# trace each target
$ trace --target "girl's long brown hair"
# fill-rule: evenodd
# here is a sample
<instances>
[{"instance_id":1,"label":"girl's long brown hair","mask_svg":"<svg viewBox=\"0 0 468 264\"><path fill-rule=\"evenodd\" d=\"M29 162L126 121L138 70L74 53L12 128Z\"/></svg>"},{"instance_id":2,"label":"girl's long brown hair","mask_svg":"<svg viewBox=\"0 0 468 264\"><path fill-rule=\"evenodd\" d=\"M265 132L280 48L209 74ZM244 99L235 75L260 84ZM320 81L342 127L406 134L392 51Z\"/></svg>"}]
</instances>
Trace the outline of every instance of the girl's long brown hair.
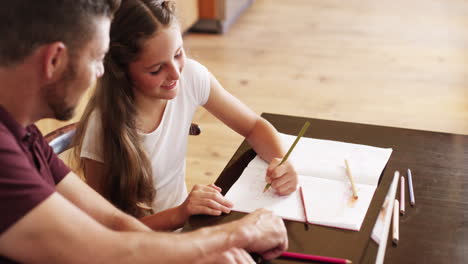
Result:
<instances>
[{"instance_id":1,"label":"girl's long brown hair","mask_svg":"<svg viewBox=\"0 0 468 264\"><path fill-rule=\"evenodd\" d=\"M104 60L105 74L98 81L94 92L85 110L77 128L74 140L76 145L73 155L76 169L84 172L84 163L80 156L84 136L90 116L93 111L98 110L98 122L102 122L102 139L97 143L102 144L105 171L100 186L103 196L120 209L139 218L152 213L151 205L156 193L153 186L152 167L140 140L136 126L136 111L132 83L128 74L128 67L130 63L138 59L143 43L157 32L159 27L167 27L175 20L174 5L171 1L149 0L122 0L121 6L115 14L110 31L110 45L109 50Z\"/></svg>"}]
</instances>

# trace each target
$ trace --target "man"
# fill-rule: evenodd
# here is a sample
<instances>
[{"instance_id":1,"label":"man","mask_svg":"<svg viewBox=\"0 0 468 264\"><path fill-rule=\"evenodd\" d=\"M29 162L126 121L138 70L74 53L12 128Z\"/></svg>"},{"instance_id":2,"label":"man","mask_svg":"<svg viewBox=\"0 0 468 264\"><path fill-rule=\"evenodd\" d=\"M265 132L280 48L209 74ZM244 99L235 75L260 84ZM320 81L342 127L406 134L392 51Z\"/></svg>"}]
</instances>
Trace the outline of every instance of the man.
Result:
<instances>
[{"instance_id":1,"label":"man","mask_svg":"<svg viewBox=\"0 0 468 264\"><path fill-rule=\"evenodd\" d=\"M92 82L104 72L102 61L108 48L110 23L113 13L119 4L119 0L16 0L3 2L0 11L0 32L2 36L0 43L0 253L0 263L214 263L251 263L252 260L246 251L257 252L267 259L275 257L287 248L286 231L281 219L264 210L256 212L231 223L181 234L152 232L139 221L119 211L85 184L58 159L33 123L43 118L53 118L64 120L71 118L81 95Z\"/></svg>"}]
</instances>

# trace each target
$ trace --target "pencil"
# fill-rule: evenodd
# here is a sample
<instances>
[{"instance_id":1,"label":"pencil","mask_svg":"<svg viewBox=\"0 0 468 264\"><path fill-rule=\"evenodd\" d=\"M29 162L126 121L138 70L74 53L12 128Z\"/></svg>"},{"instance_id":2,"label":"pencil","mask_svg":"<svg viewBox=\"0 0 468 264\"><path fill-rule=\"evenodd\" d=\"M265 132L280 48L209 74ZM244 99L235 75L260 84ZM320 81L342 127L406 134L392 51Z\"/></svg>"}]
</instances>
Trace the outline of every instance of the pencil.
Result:
<instances>
[{"instance_id":1,"label":"pencil","mask_svg":"<svg viewBox=\"0 0 468 264\"><path fill-rule=\"evenodd\" d=\"M299 191L302 205L303 209L303 211L305 218L305 222L308 223L307 211L306 210L305 202L303 194L302 188L303 187L299 186Z\"/></svg>"},{"instance_id":2,"label":"pencil","mask_svg":"<svg viewBox=\"0 0 468 264\"><path fill-rule=\"evenodd\" d=\"M403 216L405 213L405 180L404 176L401 176L400 184L400 212Z\"/></svg>"},{"instance_id":3,"label":"pencil","mask_svg":"<svg viewBox=\"0 0 468 264\"><path fill-rule=\"evenodd\" d=\"M395 245L397 245L399 240L399 215L398 211L399 207L399 201L395 199L394 205L393 218L393 236L392 240Z\"/></svg>"},{"instance_id":4,"label":"pencil","mask_svg":"<svg viewBox=\"0 0 468 264\"><path fill-rule=\"evenodd\" d=\"M414 206L415 204L415 199L413 187L412 176L411 170L408 168L407 172L408 180L408 187L409 191L410 201L411 206Z\"/></svg>"},{"instance_id":5,"label":"pencil","mask_svg":"<svg viewBox=\"0 0 468 264\"><path fill-rule=\"evenodd\" d=\"M384 202L382 206L382 209L384 209L388 206L389 200L389 198L388 200L386 196L386 200L385 198Z\"/></svg>"},{"instance_id":6,"label":"pencil","mask_svg":"<svg viewBox=\"0 0 468 264\"><path fill-rule=\"evenodd\" d=\"M358 196L355 184L351 171L349 164L347 160L348 159L345 159L346 171L349 179L351 183L352 190L354 199L358 199Z\"/></svg>"},{"instance_id":7,"label":"pencil","mask_svg":"<svg viewBox=\"0 0 468 264\"><path fill-rule=\"evenodd\" d=\"M351 260L345 259L330 257L321 256L298 253L290 252L282 252L281 257L291 258L296 259L304 260L308 260L316 262L336 263L343 264L349 264L353 262Z\"/></svg>"},{"instance_id":8,"label":"pencil","mask_svg":"<svg viewBox=\"0 0 468 264\"><path fill-rule=\"evenodd\" d=\"M294 148L298 142L299 140L304 134L307 130L310 124L310 122L308 121L306 121L292 145L290 147L286 154L282 159L278 166L282 165L288 158ZM268 190L271 185L272 184L267 183L263 191L264 192Z\"/></svg>"}]
</instances>

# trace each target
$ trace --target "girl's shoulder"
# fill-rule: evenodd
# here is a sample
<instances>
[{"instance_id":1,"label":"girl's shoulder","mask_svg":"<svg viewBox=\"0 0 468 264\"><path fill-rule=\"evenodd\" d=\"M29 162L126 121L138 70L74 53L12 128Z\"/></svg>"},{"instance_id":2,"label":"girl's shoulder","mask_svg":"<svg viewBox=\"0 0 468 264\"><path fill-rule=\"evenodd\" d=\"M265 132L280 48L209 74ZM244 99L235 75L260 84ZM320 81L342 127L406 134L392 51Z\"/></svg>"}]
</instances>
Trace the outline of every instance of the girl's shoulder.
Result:
<instances>
[{"instance_id":1,"label":"girl's shoulder","mask_svg":"<svg viewBox=\"0 0 468 264\"><path fill-rule=\"evenodd\" d=\"M210 76L209 72L205 66L193 59L187 58L181 77L181 86L183 87L181 90L182 97L189 97L197 105L203 105L208 100L210 89Z\"/></svg>"},{"instance_id":2,"label":"girl's shoulder","mask_svg":"<svg viewBox=\"0 0 468 264\"><path fill-rule=\"evenodd\" d=\"M85 131L85 137L88 136L94 137L101 134L102 132L102 118L101 113L99 109L95 109L91 111L87 120Z\"/></svg>"},{"instance_id":3,"label":"girl's shoulder","mask_svg":"<svg viewBox=\"0 0 468 264\"><path fill-rule=\"evenodd\" d=\"M183 72L183 75L186 75L186 77L201 75L206 75L208 72L207 68L203 65L194 59L190 58L187 57Z\"/></svg>"},{"instance_id":4,"label":"girl's shoulder","mask_svg":"<svg viewBox=\"0 0 468 264\"><path fill-rule=\"evenodd\" d=\"M101 118L101 115L99 109L95 108L95 109L91 111L88 121L88 122L93 124L98 123L102 123L100 122Z\"/></svg>"}]
</instances>

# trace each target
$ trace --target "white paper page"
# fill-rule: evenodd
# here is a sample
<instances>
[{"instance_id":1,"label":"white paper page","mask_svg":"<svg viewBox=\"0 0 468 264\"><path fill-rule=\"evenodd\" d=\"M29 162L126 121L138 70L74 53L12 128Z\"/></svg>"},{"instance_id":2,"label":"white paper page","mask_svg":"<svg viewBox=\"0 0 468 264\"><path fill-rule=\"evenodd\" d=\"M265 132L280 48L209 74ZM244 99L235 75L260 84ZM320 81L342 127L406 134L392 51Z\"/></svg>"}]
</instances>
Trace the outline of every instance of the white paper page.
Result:
<instances>
[{"instance_id":1,"label":"white paper page","mask_svg":"<svg viewBox=\"0 0 468 264\"><path fill-rule=\"evenodd\" d=\"M364 184L356 184L356 188L358 193L359 198L354 200L350 184L346 182L326 179L301 176L300 180L303 191L304 199L306 207L308 219L309 223L341 228L350 230L359 231L375 191L376 187Z\"/></svg>"},{"instance_id":2,"label":"white paper page","mask_svg":"<svg viewBox=\"0 0 468 264\"><path fill-rule=\"evenodd\" d=\"M272 188L263 193L264 188L266 184L265 178L266 168L257 168L254 166L248 166L240 177L227 193L225 197L234 204L233 210L236 211L248 213L252 212L259 208L266 208L285 219L286 219L304 222L305 219L300 199L299 192L297 191L287 196L280 196L274 193Z\"/></svg>"},{"instance_id":3,"label":"white paper page","mask_svg":"<svg viewBox=\"0 0 468 264\"><path fill-rule=\"evenodd\" d=\"M301 138L289 159L294 165L300 177L301 186L304 183L303 192L311 205L307 205L308 219L311 223L354 230L359 230L371 201L376 188L379 177L391 154L392 149L386 149L347 143L307 138ZM285 219L305 221L299 191L287 196L277 196L272 188L264 193L266 169L269 165L258 156L251 161L238 180L231 188L225 197L235 204L233 210L248 213L258 208L268 208ZM344 160L348 159L357 186L359 199L353 203L348 200L352 197L349 178L346 173ZM296 136L280 134L286 149L290 147Z\"/></svg>"},{"instance_id":4,"label":"white paper page","mask_svg":"<svg viewBox=\"0 0 468 264\"><path fill-rule=\"evenodd\" d=\"M329 179L342 180L347 180L344 160L348 159L355 183L377 186L379 176L386 165L392 152L392 148L380 148L364 145L334 141L309 138L301 138L289 157L289 161L294 165L298 174ZM289 149L296 137L291 135L280 134L283 145L285 149Z\"/></svg>"}]
</instances>

